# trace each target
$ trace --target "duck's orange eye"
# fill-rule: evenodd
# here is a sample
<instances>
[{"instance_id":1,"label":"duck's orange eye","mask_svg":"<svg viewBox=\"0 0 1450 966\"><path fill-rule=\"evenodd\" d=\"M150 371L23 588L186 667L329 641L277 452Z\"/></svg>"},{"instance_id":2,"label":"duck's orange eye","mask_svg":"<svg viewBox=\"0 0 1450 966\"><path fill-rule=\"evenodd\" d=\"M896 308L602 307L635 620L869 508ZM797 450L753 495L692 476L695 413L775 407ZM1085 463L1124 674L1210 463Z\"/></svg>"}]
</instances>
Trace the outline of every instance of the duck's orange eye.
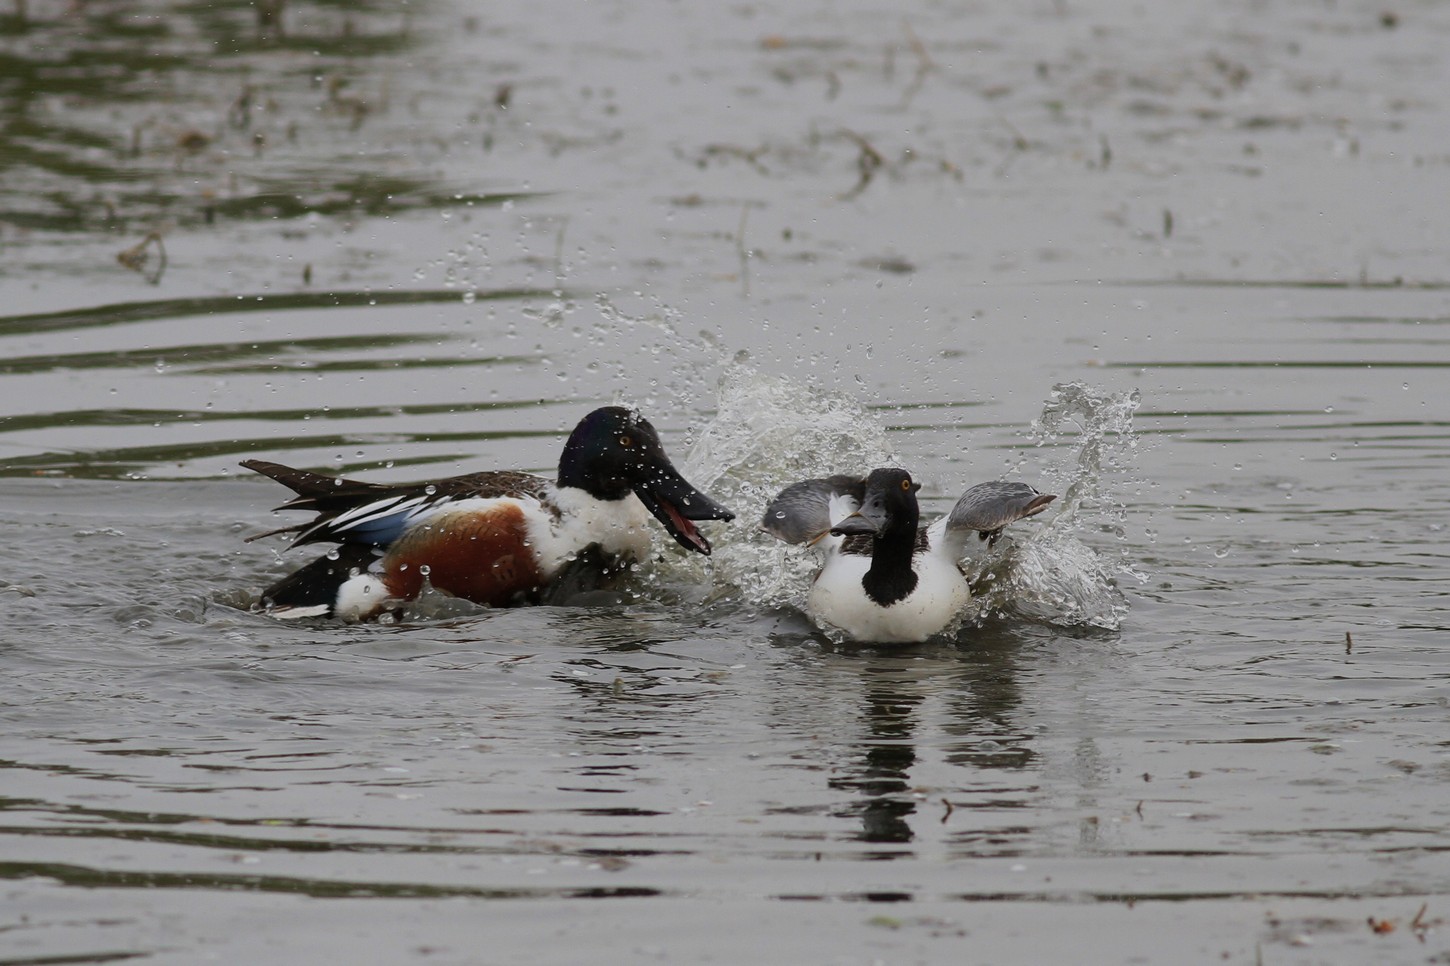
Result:
<instances>
[{"instance_id":1,"label":"duck's orange eye","mask_svg":"<svg viewBox=\"0 0 1450 966\"><path fill-rule=\"evenodd\" d=\"M631 437L627 435L621 435L619 438L620 445L627 448L633 446L633 441Z\"/></svg>"},{"instance_id":2,"label":"duck's orange eye","mask_svg":"<svg viewBox=\"0 0 1450 966\"><path fill-rule=\"evenodd\" d=\"M902 480L901 484L901 488L905 491L910 491L912 487L912 481L908 478Z\"/></svg>"}]
</instances>

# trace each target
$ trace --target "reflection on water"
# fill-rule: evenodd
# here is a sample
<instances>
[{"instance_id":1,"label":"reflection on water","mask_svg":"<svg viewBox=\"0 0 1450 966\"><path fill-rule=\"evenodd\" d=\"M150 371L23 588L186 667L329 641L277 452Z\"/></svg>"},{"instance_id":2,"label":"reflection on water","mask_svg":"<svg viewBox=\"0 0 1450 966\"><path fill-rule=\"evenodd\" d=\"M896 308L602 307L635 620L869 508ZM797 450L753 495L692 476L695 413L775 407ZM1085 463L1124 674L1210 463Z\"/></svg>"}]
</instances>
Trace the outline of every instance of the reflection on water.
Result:
<instances>
[{"instance_id":1,"label":"reflection on water","mask_svg":"<svg viewBox=\"0 0 1450 966\"><path fill-rule=\"evenodd\" d=\"M915 648L879 651L854 645L840 645L832 664L837 684L854 686L861 728L853 757L835 768L828 787L850 793L854 800L832 810L832 814L860 821L859 840L866 843L904 845L949 828L956 856L988 856L1022 847L1017 836L1031 833L987 824L995 812L1029 807L1032 796L1031 782L1022 780L1023 772L1039 763L1032 736L1020 727L1022 691L1016 675L1020 648L1030 639L1008 628L986 627L973 638L971 650ZM868 852L862 858L897 859L914 857L916 850ZM941 787L921 779L944 765L952 783Z\"/></svg>"},{"instance_id":2,"label":"reflection on water","mask_svg":"<svg viewBox=\"0 0 1450 966\"><path fill-rule=\"evenodd\" d=\"M860 838L865 842L878 844L907 843L913 839L909 818L917 809L909 793L909 775L917 757L913 746L914 716L921 697L900 690L884 682L874 683L867 685L861 701L861 714L867 730L857 749L858 759L842 768L829 782L831 788L854 792L862 800L841 810L836 814L859 817L862 828ZM892 858L892 852L880 852L872 857Z\"/></svg>"}]
</instances>

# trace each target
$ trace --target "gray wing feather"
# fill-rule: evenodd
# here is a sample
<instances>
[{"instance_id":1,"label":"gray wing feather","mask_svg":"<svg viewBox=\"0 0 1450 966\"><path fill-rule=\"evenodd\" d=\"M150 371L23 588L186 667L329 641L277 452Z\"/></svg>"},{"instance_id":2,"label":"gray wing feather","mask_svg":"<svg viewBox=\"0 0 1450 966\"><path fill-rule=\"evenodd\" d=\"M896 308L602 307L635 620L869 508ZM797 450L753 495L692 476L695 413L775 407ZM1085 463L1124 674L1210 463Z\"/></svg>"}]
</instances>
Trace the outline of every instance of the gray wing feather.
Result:
<instances>
[{"instance_id":1,"label":"gray wing feather","mask_svg":"<svg viewBox=\"0 0 1450 966\"><path fill-rule=\"evenodd\" d=\"M764 531L787 543L795 544L811 542L828 532L834 522L830 517L830 502L835 497L851 497L859 504L864 495L864 478L839 474L823 479L809 479L791 485L780 492L766 508L761 526Z\"/></svg>"},{"instance_id":2,"label":"gray wing feather","mask_svg":"<svg viewBox=\"0 0 1450 966\"><path fill-rule=\"evenodd\" d=\"M1057 496L1050 494L1042 494L1029 485L1019 482L993 481L976 485L968 489L959 499L948 516L947 530L977 531L983 540L994 541L1004 527L1013 522L1042 512Z\"/></svg>"}]
</instances>

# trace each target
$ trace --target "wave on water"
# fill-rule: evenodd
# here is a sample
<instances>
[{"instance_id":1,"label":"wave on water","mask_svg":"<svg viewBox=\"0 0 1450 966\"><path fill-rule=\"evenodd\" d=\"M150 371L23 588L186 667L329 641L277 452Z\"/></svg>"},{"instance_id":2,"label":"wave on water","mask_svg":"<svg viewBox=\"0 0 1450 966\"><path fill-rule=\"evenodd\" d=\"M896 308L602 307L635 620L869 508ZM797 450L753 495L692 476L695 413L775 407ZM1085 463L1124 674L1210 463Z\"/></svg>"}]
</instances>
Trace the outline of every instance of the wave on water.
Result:
<instances>
[{"instance_id":1,"label":"wave on water","mask_svg":"<svg viewBox=\"0 0 1450 966\"><path fill-rule=\"evenodd\" d=\"M742 361L729 367L720 382L718 414L698 436L684 463L685 476L735 510L738 517L724 530L714 529L715 552L709 563L694 559L683 564L702 585L713 581L712 602L766 609L789 607L803 609L818 557L812 551L783 544L759 530L765 506L782 487L802 479L903 463L891 451L879 418L846 394L822 392L781 376L766 376ZM1139 575L1122 555L1114 561L1081 541L1081 535L1106 533L1121 539L1127 504L1114 494L1137 449L1131 419L1140 402L1137 392L1115 392L1076 383L1055 386L1029 436L1041 452L1061 451L1061 457L1033 467L1044 491L1059 493L1043 525L1010 527L994 548L981 547L964 565L977 594L962 623L995 617L1018 618L1058 625L1117 629L1128 612L1127 600L1115 582L1119 574Z\"/></svg>"}]
</instances>

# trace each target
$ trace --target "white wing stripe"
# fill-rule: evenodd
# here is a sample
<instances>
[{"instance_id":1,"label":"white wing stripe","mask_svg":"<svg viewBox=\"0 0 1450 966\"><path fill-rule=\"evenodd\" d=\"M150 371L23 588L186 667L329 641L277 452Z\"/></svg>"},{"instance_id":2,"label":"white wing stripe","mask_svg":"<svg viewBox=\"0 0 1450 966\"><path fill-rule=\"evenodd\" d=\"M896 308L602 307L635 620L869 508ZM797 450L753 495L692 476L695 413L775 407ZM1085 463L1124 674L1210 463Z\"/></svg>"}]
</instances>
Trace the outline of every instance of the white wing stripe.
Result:
<instances>
[{"instance_id":1,"label":"white wing stripe","mask_svg":"<svg viewBox=\"0 0 1450 966\"><path fill-rule=\"evenodd\" d=\"M428 502L428 497L419 496L408 499L398 496L356 507L329 520L327 524L329 531L342 532L364 524L397 515L408 515Z\"/></svg>"}]
</instances>

